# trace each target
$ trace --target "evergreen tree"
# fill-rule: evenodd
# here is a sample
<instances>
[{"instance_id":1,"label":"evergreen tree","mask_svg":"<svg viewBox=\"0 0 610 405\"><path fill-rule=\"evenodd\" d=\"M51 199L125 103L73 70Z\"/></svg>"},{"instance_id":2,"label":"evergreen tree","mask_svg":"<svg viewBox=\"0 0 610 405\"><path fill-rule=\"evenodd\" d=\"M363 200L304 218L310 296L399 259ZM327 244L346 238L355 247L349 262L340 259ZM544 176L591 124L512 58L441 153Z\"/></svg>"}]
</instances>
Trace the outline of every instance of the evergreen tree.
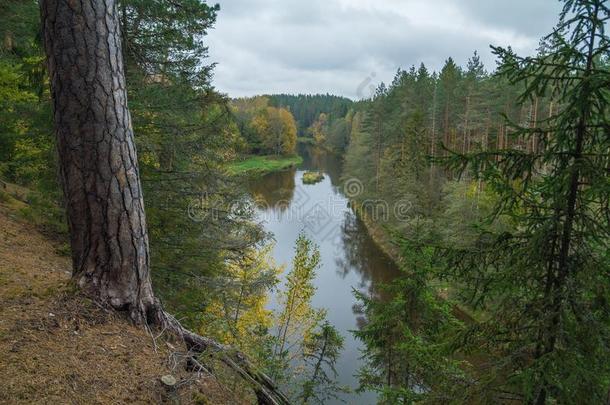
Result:
<instances>
[{"instance_id":1,"label":"evergreen tree","mask_svg":"<svg viewBox=\"0 0 610 405\"><path fill-rule=\"evenodd\" d=\"M376 90L375 95L371 101L371 107L367 112L363 121L363 129L370 135L369 139L370 145L369 147L373 154L374 168L373 190L377 193L380 192L380 187L382 179L382 160L386 137L384 122L386 111L385 97L387 93L387 89L385 85L381 83Z\"/></svg>"},{"instance_id":2,"label":"evergreen tree","mask_svg":"<svg viewBox=\"0 0 610 405\"><path fill-rule=\"evenodd\" d=\"M602 0L566 0L558 27L546 39L549 48L538 57L519 57L511 49L493 48L501 62L498 73L523 89L518 101L526 105L537 97L552 97L560 107L551 116L532 123L508 122L516 139L526 143L535 140L541 152L525 149L520 142L513 149L463 155L452 159L454 163L470 167L474 176L483 180L498 196L498 203L492 218L510 222L512 228L502 233L480 233L474 249L452 250L446 271L471 290L471 301L486 312L486 319L473 325L464 336L464 347L483 348L494 357L475 390L507 392L529 403L544 404L548 402L577 403L586 398L589 403L606 402L610 369L607 362L610 332L608 273L610 269L608 242L610 229L608 205L608 118L610 95L607 84L610 78L607 62L610 43L604 27L610 19L610 7Z\"/></svg>"},{"instance_id":3,"label":"evergreen tree","mask_svg":"<svg viewBox=\"0 0 610 405\"><path fill-rule=\"evenodd\" d=\"M303 349L303 358L307 368L303 384L303 390L299 398L303 404L314 403L318 403L322 404L331 399L337 399L340 392L346 392L346 388L338 385L336 381L337 373L335 367L338 359L343 348L344 339L334 327L327 320L306 340Z\"/></svg>"},{"instance_id":4,"label":"evergreen tree","mask_svg":"<svg viewBox=\"0 0 610 405\"><path fill-rule=\"evenodd\" d=\"M457 111L457 98L458 84L462 74L460 69L455 63L452 58L448 58L439 75L438 94L438 100L440 108L440 127L443 138L443 143L447 148L451 148L455 144Z\"/></svg>"},{"instance_id":5,"label":"evergreen tree","mask_svg":"<svg viewBox=\"0 0 610 405\"><path fill-rule=\"evenodd\" d=\"M384 291L389 298L383 301L358 292L356 296L363 306L366 322L362 328L355 332L357 338L365 342L364 358L365 364L359 371L360 389L378 391L380 403L386 404L405 403L451 403L467 383L467 379L457 360L451 359L451 345L447 344L447 337L459 332L462 327L460 322L455 318L450 303L440 300L430 285L435 272L434 249L421 247L422 240L415 243L410 240L402 240L403 261L401 265L404 275L384 287ZM424 221L413 224L414 232L421 239L423 231L430 224Z\"/></svg>"},{"instance_id":6,"label":"evergreen tree","mask_svg":"<svg viewBox=\"0 0 610 405\"><path fill-rule=\"evenodd\" d=\"M134 80L135 76L144 75L149 82L161 82L178 79L194 87L209 87L212 65L206 65L202 63L207 56L207 48L204 41L208 30L212 28L220 8L218 5L208 5L205 1L195 0L119 0L119 9L121 28L123 35L124 51L128 81ZM174 102L187 102L178 98Z\"/></svg>"},{"instance_id":7,"label":"evergreen tree","mask_svg":"<svg viewBox=\"0 0 610 405\"><path fill-rule=\"evenodd\" d=\"M281 306L278 316L277 339L274 351L275 356L289 359L295 357L295 351L307 338L323 318L324 313L311 307L311 300L315 291L313 284L315 273L320 265L320 253L317 247L305 235L301 234L296 241L295 254L293 259L292 268L287 276L285 288L280 293L278 300Z\"/></svg>"},{"instance_id":8,"label":"evergreen tree","mask_svg":"<svg viewBox=\"0 0 610 405\"><path fill-rule=\"evenodd\" d=\"M327 114L330 121L343 118L347 114L348 110L353 103L348 98L325 94L308 95L302 94L296 95L282 94L268 95L271 106L288 109L294 115L298 130L298 136L308 136L307 131L318 118L321 113Z\"/></svg>"}]
</instances>

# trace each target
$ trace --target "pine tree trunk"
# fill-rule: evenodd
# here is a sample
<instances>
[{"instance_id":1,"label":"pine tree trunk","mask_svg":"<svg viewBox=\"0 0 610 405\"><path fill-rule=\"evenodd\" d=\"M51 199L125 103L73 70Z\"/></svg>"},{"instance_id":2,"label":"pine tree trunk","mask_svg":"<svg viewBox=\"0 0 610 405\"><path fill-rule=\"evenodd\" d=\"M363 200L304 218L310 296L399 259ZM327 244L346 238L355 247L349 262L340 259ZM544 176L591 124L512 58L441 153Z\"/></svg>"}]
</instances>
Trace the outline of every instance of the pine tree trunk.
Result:
<instances>
[{"instance_id":1,"label":"pine tree trunk","mask_svg":"<svg viewBox=\"0 0 610 405\"><path fill-rule=\"evenodd\" d=\"M41 0L44 42L47 54L54 110L54 119L60 163L60 171L67 209L73 261L73 280L91 296L116 309L128 311L134 322L141 323L157 313L158 306L151 287L149 263L149 246L134 138L127 102L118 14L114 0Z\"/></svg>"},{"instance_id":2,"label":"pine tree trunk","mask_svg":"<svg viewBox=\"0 0 610 405\"><path fill-rule=\"evenodd\" d=\"M448 102L446 102L444 112L444 128L445 146L446 148L450 148L453 146L450 144L449 123L449 106ZM443 154L443 156L447 156L447 151L445 150Z\"/></svg>"},{"instance_id":3,"label":"pine tree trunk","mask_svg":"<svg viewBox=\"0 0 610 405\"><path fill-rule=\"evenodd\" d=\"M381 171L381 166L382 144L382 130L381 115L378 115L377 120L377 126L376 130L377 134L377 143L376 147L377 151L376 156L376 168L375 185L376 183L375 192L379 192L380 185Z\"/></svg>"},{"instance_id":4,"label":"pine tree trunk","mask_svg":"<svg viewBox=\"0 0 610 405\"><path fill-rule=\"evenodd\" d=\"M468 142L469 128L469 124L470 102L470 95L469 93L466 99L466 107L464 123L463 138L462 153L466 154L467 153L469 152L467 144Z\"/></svg>"},{"instance_id":5,"label":"pine tree trunk","mask_svg":"<svg viewBox=\"0 0 610 405\"><path fill-rule=\"evenodd\" d=\"M310 380L315 386L318 380L318 376L320 372L322 363L325 358L329 336L328 337L328 332L325 328L323 334L324 342L321 351L319 355ZM311 396L311 391L309 391L304 393L303 404L307 404Z\"/></svg>"},{"instance_id":6,"label":"pine tree trunk","mask_svg":"<svg viewBox=\"0 0 610 405\"><path fill-rule=\"evenodd\" d=\"M61 177L66 202L73 259L73 280L95 299L116 309L127 311L135 323L153 323L182 338L193 353L211 350L228 366L253 385L259 404L288 404L289 400L265 374L256 369L243 354L186 330L172 315L163 311L153 294L150 276L148 236L132 125L127 103L118 14L114 0L40 0L44 40L47 55L54 109L54 117Z\"/></svg>"},{"instance_id":7,"label":"pine tree trunk","mask_svg":"<svg viewBox=\"0 0 610 405\"><path fill-rule=\"evenodd\" d=\"M570 150L569 156L571 156L566 203L562 213L565 219L562 224L560 234L558 238L557 272L550 285L553 295L545 298L551 298L551 305L550 324L548 328L548 337L542 355L546 355L556 350L557 341L561 338L560 333L561 311L564 304L566 292L566 285L570 282L568 278L574 276L570 264L571 247L575 232L574 228L577 215L581 173L582 169L583 149L586 142L587 133L592 107L589 102L583 102L580 107L578 123L576 124L574 149ZM598 25L597 27L600 3L594 2L590 19L596 23L591 24L591 30L587 38L588 46L586 67L582 75L582 86L580 92L581 100L586 100L585 96L589 95L591 91L591 84L590 79L594 65L594 52ZM536 405L543 405L547 403L547 397L551 388L545 384L541 387L536 400Z\"/></svg>"},{"instance_id":8,"label":"pine tree trunk","mask_svg":"<svg viewBox=\"0 0 610 405\"><path fill-rule=\"evenodd\" d=\"M539 101L538 97L535 97L534 100L532 116L532 128L535 128L538 124L538 107ZM538 145L538 140L537 135L532 135L531 150L534 154L537 153Z\"/></svg>"},{"instance_id":9,"label":"pine tree trunk","mask_svg":"<svg viewBox=\"0 0 610 405\"><path fill-rule=\"evenodd\" d=\"M430 155L435 158L436 134L436 119L437 97L437 84L435 81L434 90L432 110L432 126L431 130L430 149ZM432 158L430 161L430 167L434 169L434 161Z\"/></svg>"}]
</instances>

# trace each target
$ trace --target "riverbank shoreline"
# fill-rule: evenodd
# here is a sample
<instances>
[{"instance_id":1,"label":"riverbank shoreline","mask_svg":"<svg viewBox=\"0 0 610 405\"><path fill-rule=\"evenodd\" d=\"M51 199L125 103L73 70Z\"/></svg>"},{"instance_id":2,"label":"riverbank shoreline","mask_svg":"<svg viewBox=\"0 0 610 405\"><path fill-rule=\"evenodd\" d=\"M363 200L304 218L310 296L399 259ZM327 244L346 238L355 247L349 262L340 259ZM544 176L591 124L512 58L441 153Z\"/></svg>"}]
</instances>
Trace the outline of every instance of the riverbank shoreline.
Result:
<instances>
[{"instance_id":1,"label":"riverbank shoreline","mask_svg":"<svg viewBox=\"0 0 610 405\"><path fill-rule=\"evenodd\" d=\"M399 247L393 243L387 231L380 225L374 222L366 213L356 201L350 200L350 206L355 214L363 223L370 237L375 244L382 251L392 260L397 267L401 268L402 258ZM475 322L476 318L475 314L467 308L451 299L451 288L447 286L436 285L432 285L438 297L443 300L451 300L452 302L454 313L458 318L466 322Z\"/></svg>"},{"instance_id":2,"label":"riverbank shoreline","mask_svg":"<svg viewBox=\"0 0 610 405\"><path fill-rule=\"evenodd\" d=\"M342 160L343 156L342 158L342 152L340 151L335 150L323 144L317 144L313 138L302 137L298 137L300 138L297 138L297 143L311 147L316 148L318 148L328 153L330 153L341 157Z\"/></svg>"},{"instance_id":3,"label":"riverbank shoreline","mask_svg":"<svg viewBox=\"0 0 610 405\"><path fill-rule=\"evenodd\" d=\"M277 171L285 170L297 166L303 162L303 158L299 155L289 156L276 156L264 155L266 156L251 155L242 160L230 162L227 166L227 169L230 174L234 176L260 176Z\"/></svg>"},{"instance_id":4,"label":"riverbank shoreline","mask_svg":"<svg viewBox=\"0 0 610 405\"><path fill-rule=\"evenodd\" d=\"M394 244L385 229L370 218L362 208L362 205L353 200L350 200L350 206L357 217L361 220L374 243L399 267L402 260L399 248Z\"/></svg>"}]
</instances>

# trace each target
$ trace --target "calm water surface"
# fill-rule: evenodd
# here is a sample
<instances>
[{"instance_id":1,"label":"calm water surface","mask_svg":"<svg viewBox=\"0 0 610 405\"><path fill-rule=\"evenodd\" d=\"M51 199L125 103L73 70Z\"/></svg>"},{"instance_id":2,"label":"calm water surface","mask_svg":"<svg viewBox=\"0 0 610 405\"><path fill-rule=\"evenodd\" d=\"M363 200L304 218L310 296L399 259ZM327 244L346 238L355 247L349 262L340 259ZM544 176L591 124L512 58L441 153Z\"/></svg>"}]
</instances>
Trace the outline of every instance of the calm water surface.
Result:
<instances>
[{"instance_id":1,"label":"calm water surface","mask_svg":"<svg viewBox=\"0 0 610 405\"><path fill-rule=\"evenodd\" d=\"M266 230L273 233L276 243L273 254L277 264L285 263L289 269L294 252L295 242L300 232L304 233L319 246L321 255L321 266L315 279L316 293L313 299L313 307L327 309L327 318L345 338L345 346L337 365L338 379L341 384L356 388L358 383L355 375L361 364L360 355L361 343L349 332L359 328L364 321L353 294L354 289L377 295L379 285L390 281L399 274L398 268L373 242L362 223L348 206L348 202L339 183L341 175L341 161L337 156L315 148L302 146L300 152L305 161L299 168L269 174L259 179L252 180L249 186L251 194L262 203L257 213ZM342 400L350 404L375 404L375 396L371 393L345 395ZM303 185L301 178L305 170L318 170L324 173L324 180L314 185ZM272 298L270 306L277 306Z\"/></svg>"}]
</instances>

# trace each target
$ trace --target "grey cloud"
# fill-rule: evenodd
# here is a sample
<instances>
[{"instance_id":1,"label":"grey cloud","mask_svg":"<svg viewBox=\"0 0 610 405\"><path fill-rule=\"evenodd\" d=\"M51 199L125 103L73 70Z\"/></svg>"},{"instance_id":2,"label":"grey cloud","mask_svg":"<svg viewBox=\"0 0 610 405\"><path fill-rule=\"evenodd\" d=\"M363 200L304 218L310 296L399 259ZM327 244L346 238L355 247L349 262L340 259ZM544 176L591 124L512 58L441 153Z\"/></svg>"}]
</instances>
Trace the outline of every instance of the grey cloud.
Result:
<instances>
[{"instance_id":1,"label":"grey cloud","mask_svg":"<svg viewBox=\"0 0 610 405\"><path fill-rule=\"evenodd\" d=\"M355 98L360 84L374 72L376 80L390 81L397 68L423 62L433 70L440 69L445 59L450 56L463 65L474 50L478 50L489 70L496 66L488 47L492 43L505 46L511 44L520 53L531 53L536 48L539 38L550 30L557 18L559 3L552 0L515 0L511 1L455 0L314 0L306 1L282 0L222 0L216 29L208 35L211 61L218 62L214 81L218 89L233 96L280 92L329 92Z\"/></svg>"},{"instance_id":2,"label":"grey cloud","mask_svg":"<svg viewBox=\"0 0 610 405\"><path fill-rule=\"evenodd\" d=\"M535 36L540 36L545 34L554 26L558 19L558 16L562 8L562 2L554 0L512 0L500 1L478 0L463 0L464 6L467 13L480 22L491 25L508 29L513 29L525 34ZM539 31L542 27L544 31Z\"/></svg>"}]
</instances>

